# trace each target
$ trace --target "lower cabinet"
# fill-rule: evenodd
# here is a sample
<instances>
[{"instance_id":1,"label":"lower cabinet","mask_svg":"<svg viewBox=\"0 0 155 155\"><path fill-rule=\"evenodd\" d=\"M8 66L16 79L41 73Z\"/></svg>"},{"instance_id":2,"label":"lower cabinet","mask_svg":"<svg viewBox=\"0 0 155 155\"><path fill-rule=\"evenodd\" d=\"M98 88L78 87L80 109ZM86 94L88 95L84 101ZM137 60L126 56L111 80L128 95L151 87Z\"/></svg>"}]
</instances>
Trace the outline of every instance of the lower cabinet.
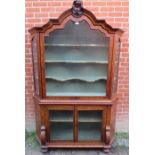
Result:
<instances>
[{"instance_id":1,"label":"lower cabinet","mask_svg":"<svg viewBox=\"0 0 155 155\"><path fill-rule=\"evenodd\" d=\"M104 111L102 110L88 110L82 109L84 110L80 110L76 109L78 110L49 110L49 124L50 140L53 141L62 141L60 140L67 141L102 141L103 137L102 133L104 129Z\"/></svg>"},{"instance_id":2,"label":"lower cabinet","mask_svg":"<svg viewBox=\"0 0 155 155\"><path fill-rule=\"evenodd\" d=\"M114 124L115 118L114 120L115 107L114 109L112 105L98 105L100 106L94 105L89 106L87 105L65 105L43 105L44 107L43 108L41 104L36 104L38 108L35 109L37 109L36 113L38 113L41 115L36 115L37 125L37 132L38 138L41 144L41 147L44 152L49 148L104 148L102 149L107 150L110 148L114 138Z\"/></svg>"}]
</instances>

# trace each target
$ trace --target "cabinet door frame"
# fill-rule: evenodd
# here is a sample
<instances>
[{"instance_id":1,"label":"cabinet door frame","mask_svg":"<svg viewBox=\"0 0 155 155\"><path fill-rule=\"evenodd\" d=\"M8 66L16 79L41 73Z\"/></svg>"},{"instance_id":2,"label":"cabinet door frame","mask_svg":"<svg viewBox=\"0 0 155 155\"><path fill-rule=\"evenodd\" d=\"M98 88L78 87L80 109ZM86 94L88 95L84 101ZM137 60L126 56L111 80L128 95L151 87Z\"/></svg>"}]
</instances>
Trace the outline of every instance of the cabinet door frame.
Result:
<instances>
[{"instance_id":1,"label":"cabinet door frame","mask_svg":"<svg viewBox=\"0 0 155 155\"><path fill-rule=\"evenodd\" d=\"M104 142L105 140L105 132L106 124L107 116L107 112L106 107L102 106L95 106L97 105L93 106L86 106L82 105L80 106L75 106L75 110L77 114L77 116L76 114L75 124L77 124L77 127L76 125L77 130L78 130L78 111L102 111L102 116L101 127L102 125L101 132L101 140L88 140L84 141L82 140L78 140L78 131L77 132L76 135L77 139L75 140L80 143L80 142L83 143L88 143L89 141L89 143L93 142L91 143L96 142Z\"/></svg>"},{"instance_id":2,"label":"cabinet door frame","mask_svg":"<svg viewBox=\"0 0 155 155\"><path fill-rule=\"evenodd\" d=\"M85 143L103 142L104 144L105 138L105 131L107 116L107 110L105 106L91 106L85 105L87 106L81 105L60 105L51 105L46 107L43 114L45 119L44 121L45 123L47 134L47 141L51 143L67 143L65 142L74 143ZM101 125L102 123L101 136L101 140L91 140L91 142L87 140L86 141L82 141L78 140L78 111L102 111L102 118ZM49 111L51 110L60 110L73 111L73 140L51 140L50 137L50 124Z\"/></svg>"},{"instance_id":3,"label":"cabinet door frame","mask_svg":"<svg viewBox=\"0 0 155 155\"><path fill-rule=\"evenodd\" d=\"M47 107L45 111L46 119L46 123L47 131L46 129L47 133L47 141L49 142L53 142L51 143L56 142L74 142L74 106L70 106L64 105L66 106L60 105L62 106L58 105L51 105ZM52 110L58 110L69 111L73 111L73 140L51 140L50 137L50 122L51 124L50 120L49 111Z\"/></svg>"}]
</instances>

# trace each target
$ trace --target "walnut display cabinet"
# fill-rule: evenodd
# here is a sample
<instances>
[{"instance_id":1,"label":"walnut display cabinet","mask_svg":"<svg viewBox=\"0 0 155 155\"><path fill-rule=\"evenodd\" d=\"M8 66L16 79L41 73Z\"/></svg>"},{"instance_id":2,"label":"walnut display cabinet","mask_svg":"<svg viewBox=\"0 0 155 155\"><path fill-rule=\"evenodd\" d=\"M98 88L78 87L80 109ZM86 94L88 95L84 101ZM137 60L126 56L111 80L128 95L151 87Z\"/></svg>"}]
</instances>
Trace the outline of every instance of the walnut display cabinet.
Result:
<instances>
[{"instance_id":1,"label":"walnut display cabinet","mask_svg":"<svg viewBox=\"0 0 155 155\"><path fill-rule=\"evenodd\" d=\"M72 8L66 11L57 19L50 19L48 23L41 27L35 27L29 30L32 36L32 47L34 75L34 87L35 85L34 99L36 110L36 127L37 137L41 145L42 151L45 152L50 148L103 148L107 153L114 139L115 131L115 119L117 96L118 66L119 62L120 42L120 37L123 32L122 30L113 28L104 21L106 20L97 20L95 16L89 11L83 8L81 1L75 0Z\"/></svg>"}]
</instances>

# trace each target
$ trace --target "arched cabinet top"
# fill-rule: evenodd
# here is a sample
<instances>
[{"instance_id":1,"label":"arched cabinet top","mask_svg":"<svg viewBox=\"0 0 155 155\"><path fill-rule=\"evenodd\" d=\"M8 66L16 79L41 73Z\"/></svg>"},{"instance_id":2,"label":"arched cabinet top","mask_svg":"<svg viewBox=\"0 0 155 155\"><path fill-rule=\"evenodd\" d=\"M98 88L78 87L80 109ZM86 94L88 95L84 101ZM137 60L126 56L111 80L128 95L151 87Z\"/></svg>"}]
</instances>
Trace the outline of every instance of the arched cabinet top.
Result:
<instances>
[{"instance_id":1,"label":"arched cabinet top","mask_svg":"<svg viewBox=\"0 0 155 155\"><path fill-rule=\"evenodd\" d=\"M120 29L114 28L108 24L107 24L105 20L100 20L96 19L96 18L93 13L86 9L83 9L83 14L79 17L75 17L72 12L72 9L70 9L61 14L60 17L57 19L51 19L44 25L40 27L34 27L29 30L29 31L31 34L40 33L45 33L46 36L47 34L56 29L60 29L64 28L65 24L70 20L75 21L73 22L78 22L84 20L86 20L92 29L98 29L103 32L107 35L109 34L113 34L118 33L116 34L120 35L124 32Z\"/></svg>"}]
</instances>

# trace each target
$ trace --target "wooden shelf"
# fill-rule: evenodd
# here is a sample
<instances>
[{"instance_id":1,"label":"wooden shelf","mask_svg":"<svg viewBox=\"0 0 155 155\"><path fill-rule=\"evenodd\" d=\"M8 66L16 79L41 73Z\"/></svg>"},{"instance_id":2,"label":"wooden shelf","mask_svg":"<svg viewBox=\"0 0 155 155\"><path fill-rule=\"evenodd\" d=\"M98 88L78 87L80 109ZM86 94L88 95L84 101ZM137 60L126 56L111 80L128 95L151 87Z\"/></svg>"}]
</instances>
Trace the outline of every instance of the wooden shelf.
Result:
<instances>
[{"instance_id":1,"label":"wooden shelf","mask_svg":"<svg viewBox=\"0 0 155 155\"><path fill-rule=\"evenodd\" d=\"M87 97L92 96L106 96L106 93L105 92L97 93L93 93L95 92L91 93L87 93L83 92L79 93L74 92L76 93L71 92L65 93L67 92L46 92L46 96L83 96L81 97L85 96L85 97L89 96Z\"/></svg>"},{"instance_id":2,"label":"wooden shelf","mask_svg":"<svg viewBox=\"0 0 155 155\"><path fill-rule=\"evenodd\" d=\"M108 45L100 44L44 44L44 46L51 46L64 47L108 47Z\"/></svg>"},{"instance_id":3,"label":"wooden shelf","mask_svg":"<svg viewBox=\"0 0 155 155\"><path fill-rule=\"evenodd\" d=\"M78 122L81 123L85 122L88 123L101 123L102 121L102 112L101 111L97 111L93 110L94 111L78 111Z\"/></svg>"},{"instance_id":4,"label":"wooden shelf","mask_svg":"<svg viewBox=\"0 0 155 155\"><path fill-rule=\"evenodd\" d=\"M69 110L71 111L67 110L68 111L60 110L55 110L57 111L53 110L48 111L50 112L50 116L49 121L52 122L68 123L73 123L73 111Z\"/></svg>"},{"instance_id":5,"label":"wooden shelf","mask_svg":"<svg viewBox=\"0 0 155 155\"><path fill-rule=\"evenodd\" d=\"M64 60L45 60L45 63L78 63L82 64L80 63L84 64L82 63L87 64L91 63L100 64L108 64L108 61L104 60L106 61L78 61Z\"/></svg>"},{"instance_id":6,"label":"wooden shelf","mask_svg":"<svg viewBox=\"0 0 155 155\"><path fill-rule=\"evenodd\" d=\"M73 80L78 80L88 82L95 82L101 80L106 80L107 79L106 75L105 77L86 77L88 78L84 77L67 77L69 78L60 77L46 76L46 79L49 79L58 81L63 82Z\"/></svg>"},{"instance_id":7,"label":"wooden shelf","mask_svg":"<svg viewBox=\"0 0 155 155\"><path fill-rule=\"evenodd\" d=\"M79 123L101 123L102 121L103 120L90 119L87 120L85 119L81 120L78 120Z\"/></svg>"},{"instance_id":8,"label":"wooden shelf","mask_svg":"<svg viewBox=\"0 0 155 155\"><path fill-rule=\"evenodd\" d=\"M61 119L63 120L57 119L59 120L53 119L54 120L50 119L49 121L51 122L64 123L73 123L73 119L69 120L66 120L64 119L65 120Z\"/></svg>"}]
</instances>

